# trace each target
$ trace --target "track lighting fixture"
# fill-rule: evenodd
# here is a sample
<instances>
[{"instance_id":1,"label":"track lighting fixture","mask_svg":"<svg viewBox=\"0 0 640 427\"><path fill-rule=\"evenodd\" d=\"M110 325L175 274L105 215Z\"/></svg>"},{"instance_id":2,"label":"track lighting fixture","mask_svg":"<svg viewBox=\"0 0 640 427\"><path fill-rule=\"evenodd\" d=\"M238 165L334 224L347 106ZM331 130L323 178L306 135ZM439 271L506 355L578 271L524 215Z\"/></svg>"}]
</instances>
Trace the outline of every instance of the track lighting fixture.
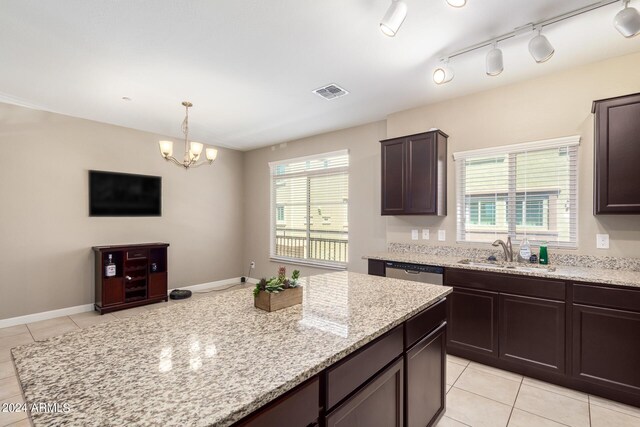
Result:
<instances>
[{"instance_id":1,"label":"track lighting fixture","mask_svg":"<svg viewBox=\"0 0 640 427\"><path fill-rule=\"evenodd\" d=\"M407 14L407 4L400 0L392 0L391 4L380 23L380 29L382 33L390 37L394 37L405 19Z\"/></svg>"},{"instance_id":2,"label":"track lighting fixture","mask_svg":"<svg viewBox=\"0 0 640 427\"><path fill-rule=\"evenodd\" d=\"M454 74L453 69L448 65L449 60L448 58L444 60L441 60L441 64L434 70L433 77L434 82L439 85L450 82L454 78Z\"/></svg>"},{"instance_id":3,"label":"track lighting fixture","mask_svg":"<svg viewBox=\"0 0 640 427\"><path fill-rule=\"evenodd\" d=\"M530 53L537 63L541 63L545 62L550 59L553 55L555 51L553 47L546 37L541 34L541 29L540 26L537 30L538 34L530 40L529 45L529 51Z\"/></svg>"},{"instance_id":4,"label":"track lighting fixture","mask_svg":"<svg viewBox=\"0 0 640 427\"><path fill-rule=\"evenodd\" d=\"M497 48L495 42L494 42L491 50L487 52L486 59L486 74L489 76L496 76L502 73L504 69L503 58L502 50Z\"/></svg>"},{"instance_id":5,"label":"track lighting fixture","mask_svg":"<svg viewBox=\"0 0 640 427\"><path fill-rule=\"evenodd\" d=\"M614 19L614 26L624 37L629 38L636 36L640 33L640 14L637 9L629 6L629 0L623 0L624 9L617 13Z\"/></svg>"},{"instance_id":6,"label":"track lighting fixture","mask_svg":"<svg viewBox=\"0 0 640 427\"><path fill-rule=\"evenodd\" d=\"M446 0L446 1L449 5L453 7L460 8L466 5L467 0Z\"/></svg>"}]
</instances>

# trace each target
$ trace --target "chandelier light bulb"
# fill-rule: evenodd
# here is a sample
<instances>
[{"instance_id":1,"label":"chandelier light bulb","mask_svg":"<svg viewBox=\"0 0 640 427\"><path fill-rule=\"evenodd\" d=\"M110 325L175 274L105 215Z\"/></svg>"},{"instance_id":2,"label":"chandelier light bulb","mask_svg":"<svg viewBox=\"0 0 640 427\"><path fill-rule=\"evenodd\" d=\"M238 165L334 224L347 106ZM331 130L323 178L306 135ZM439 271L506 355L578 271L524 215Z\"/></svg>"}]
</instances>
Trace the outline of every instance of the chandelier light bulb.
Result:
<instances>
[{"instance_id":1,"label":"chandelier light bulb","mask_svg":"<svg viewBox=\"0 0 640 427\"><path fill-rule=\"evenodd\" d=\"M165 160L170 161L179 166L184 167L186 170L207 164L211 165L217 156L217 150L208 146L205 151L207 161L199 162L203 149L205 149L204 144L197 142L189 141L189 110L193 105L191 102L185 101L181 103L185 108L185 117L182 123L182 131L184 135L184 144L185 148L183 160L179 160L173 156L173 142L166 140L159 141L159 146L161 154Z\"/></svg>"},{"instance_id":2,"label":"chandelier light bulb","mask_svg":"<svg viewBox=\"0 0 640 427\"><path fill-rule=\"evenodd\" d=\"M393 0L386 13L380 23L380 29L382 33L390 37L394 37L404 21L407 14L407 4L400 0Z\"/></svg>"}]
</instances>

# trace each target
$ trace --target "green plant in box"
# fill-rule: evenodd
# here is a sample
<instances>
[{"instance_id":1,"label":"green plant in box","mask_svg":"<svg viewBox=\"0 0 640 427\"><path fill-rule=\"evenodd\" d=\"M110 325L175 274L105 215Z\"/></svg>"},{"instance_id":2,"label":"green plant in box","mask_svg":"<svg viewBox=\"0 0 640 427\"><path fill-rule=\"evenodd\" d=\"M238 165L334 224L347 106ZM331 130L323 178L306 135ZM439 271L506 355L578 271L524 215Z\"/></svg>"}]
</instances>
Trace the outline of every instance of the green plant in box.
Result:
<instances>
[{"instance_id":1,"label":"green plant in box","mask_svg":"<svg viewBox=\"0 0 640 427\"><path fill-rule=\"evenodd\" d=\"M268 279L264 278L260 279L253 292L255 298L259 295L260 291L264 291L272 293L277 293L290 288L295 288L299 286L298 281L300 274L299 270L294 270L290 278L286 278L286 267L280 265L277 276Z\"/></svg>"}]
</instances>

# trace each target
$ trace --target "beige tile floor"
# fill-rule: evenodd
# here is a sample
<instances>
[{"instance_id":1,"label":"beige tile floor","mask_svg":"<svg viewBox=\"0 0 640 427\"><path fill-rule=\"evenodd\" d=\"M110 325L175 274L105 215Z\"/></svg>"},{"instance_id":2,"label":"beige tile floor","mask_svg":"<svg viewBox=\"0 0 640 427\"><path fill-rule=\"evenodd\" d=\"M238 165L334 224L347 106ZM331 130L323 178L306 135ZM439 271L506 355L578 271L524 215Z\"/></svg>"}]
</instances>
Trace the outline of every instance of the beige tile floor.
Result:
<instances>
[{"instance_id":1,"label":"beige tile floor","mask_svg":"<svg viewBox=\"0 0 640 427\"><path fill-rule=\"evenodd\" d=\"M447 411L436 427L464 426L527 427L559 427L563 426L588 427L640 427L640 409L519 375L449 355L447 355Z\"/></svg>"},{"instance_id":2,"label":"beige tile floor","mask_svg":"<svg viewBox=\"0 0 640 427\"><path fill-rule=\"evenodd\" d=\"M640 409L500 370L453 356L447 356L447 410L437 427L483 426L540 427L574 426L613 427L640 427ZM184 303L184 300L150 305L99 316L96 312L89 312L0 329L0 409L4 403L24 403L21 389L10 353L12 347L104 323L133 316L168 305ZM17 427L31 425L25 412L0 412L0 427L8 426ZM193 294L193 299L212 297L224 291Z\"/></svg>"}]
</instances>

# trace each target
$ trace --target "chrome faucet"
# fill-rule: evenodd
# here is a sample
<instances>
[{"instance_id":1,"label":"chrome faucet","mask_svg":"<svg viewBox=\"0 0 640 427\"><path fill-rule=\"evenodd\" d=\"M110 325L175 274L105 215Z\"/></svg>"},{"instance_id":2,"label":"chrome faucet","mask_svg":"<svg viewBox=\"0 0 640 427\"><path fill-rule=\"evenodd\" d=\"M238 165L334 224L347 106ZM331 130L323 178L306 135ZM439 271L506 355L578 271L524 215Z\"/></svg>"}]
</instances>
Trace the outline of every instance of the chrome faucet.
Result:
<instances>
[{"instance_id":1,"label":"chrome faucet","mask_svg":"<svg viewBox=\"0 0 640 427\"><path fill-rule=\"evenodd\" d=\"M502 246L504 253L505 261L512 262L513 262L513 251L512 244L510 236L509 236L506 243L502 240L498 239L491 244L496 247L498 246Z\"/></svg>"}]
</instances>

